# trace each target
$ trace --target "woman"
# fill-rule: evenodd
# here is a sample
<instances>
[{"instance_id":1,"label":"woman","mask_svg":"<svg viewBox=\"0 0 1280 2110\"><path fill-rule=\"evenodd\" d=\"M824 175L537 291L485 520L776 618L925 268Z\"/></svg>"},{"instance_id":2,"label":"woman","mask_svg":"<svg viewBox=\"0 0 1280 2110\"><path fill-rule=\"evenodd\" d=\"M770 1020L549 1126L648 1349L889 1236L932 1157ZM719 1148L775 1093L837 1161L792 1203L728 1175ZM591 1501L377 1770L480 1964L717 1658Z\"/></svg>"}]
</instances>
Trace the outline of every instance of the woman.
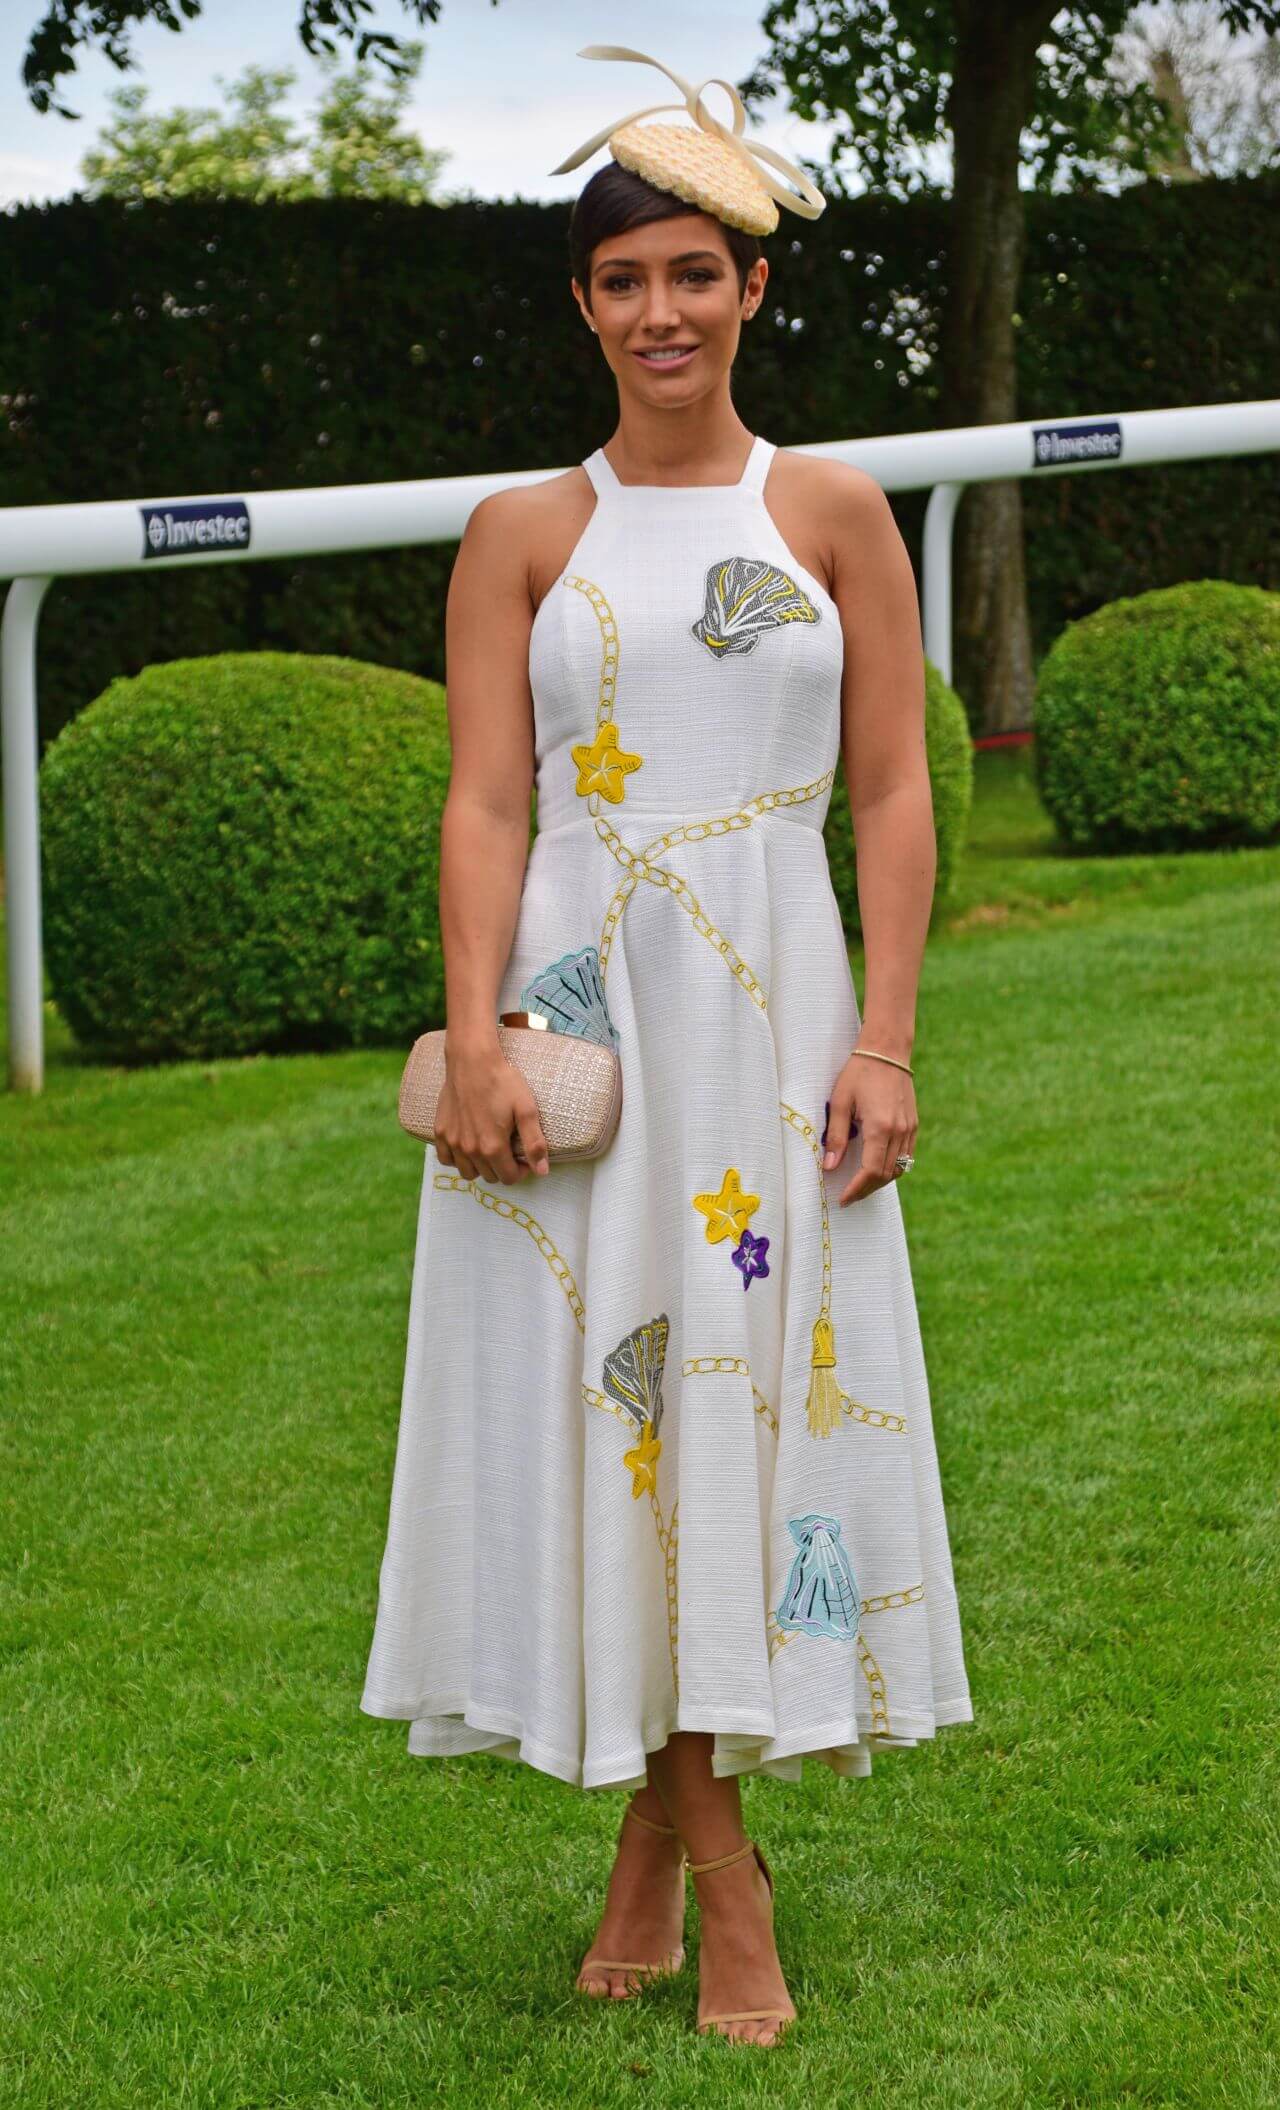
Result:
<instances>
[{"instance_id":1,"label":"woman","mask_svg":"<svg viewBox=\"0 0 1280 2110\"><path fill-rule=\"evenodd\" d=\"M470 515L450 586L446 634L453 766L442 831L440 904L446 963L447 1071L423 1185L399 1441L364 1711L409 1722L413 1754L501 1753L580 1786L631 1789L601 1920L576 1982L588 1994L621 1998L682 1965L686 1858L701 1909L698 2027L768 2045L795 2014L773 1941L771 1870L742 1827L740 1775L797 1780L806 1754L851 1777L868 1773L873 1751L913 1744L971 1716L921 1345L895 1179L911 1166L918 1125L911 1070L917 983L936 871L918 612L910 564L879 486L846 464L779 453L738 419L729 383L743 325L759 314L769 273L757 236L777 224L777 202L815 218L824 202L806 178L766 150L720 128L674 74L696 125L607 129L614 160L586 183L571 220L574 297L618 384L618 428L578 469L487 498ZM532 1093L498 1046L497 1014L519 1007L618 1047L625 1082L621 1126L601 1157L551 1165ZM841 741L856 827L867 1002L860 1018L821 833ZM529 795L537 783L539 833L528 850ZM608 45L581 55L644 58Z\"/></svg>"}]
</instances>

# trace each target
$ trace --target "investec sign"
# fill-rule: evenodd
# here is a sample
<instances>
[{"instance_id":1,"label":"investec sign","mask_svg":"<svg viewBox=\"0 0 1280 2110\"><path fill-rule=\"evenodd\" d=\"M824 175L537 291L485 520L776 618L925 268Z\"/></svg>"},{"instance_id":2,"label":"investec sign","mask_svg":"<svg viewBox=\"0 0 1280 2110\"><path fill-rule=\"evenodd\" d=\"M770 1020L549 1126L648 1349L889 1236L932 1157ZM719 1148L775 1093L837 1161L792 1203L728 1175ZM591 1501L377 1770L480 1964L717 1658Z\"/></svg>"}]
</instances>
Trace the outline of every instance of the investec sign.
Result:
<instances>
[{"instance_id":1,"label":"investec sign","mask_svg":"<svg viewBox=\"0 0 1280 2110\"><path fill-rule=\"evenodd\" d=\"M1122 433L1119 419L1071 424L1037 426L1033 428L1033 467L1038 468L1096 461L1118 462L1122 453Z\"/></svg>"},{"instance_id":2,"label":"investec sign","mask_svg":"<svg viewBox=\"0 0 1280 2110\"><path fill-rule=\"evenodd\" d=\"M238 500L177 502L167 505L142 505L139 509L142 518L144 559L183 556L219 550L247 550L252 536L247 502Z\"/></svg>"}]
</instances>

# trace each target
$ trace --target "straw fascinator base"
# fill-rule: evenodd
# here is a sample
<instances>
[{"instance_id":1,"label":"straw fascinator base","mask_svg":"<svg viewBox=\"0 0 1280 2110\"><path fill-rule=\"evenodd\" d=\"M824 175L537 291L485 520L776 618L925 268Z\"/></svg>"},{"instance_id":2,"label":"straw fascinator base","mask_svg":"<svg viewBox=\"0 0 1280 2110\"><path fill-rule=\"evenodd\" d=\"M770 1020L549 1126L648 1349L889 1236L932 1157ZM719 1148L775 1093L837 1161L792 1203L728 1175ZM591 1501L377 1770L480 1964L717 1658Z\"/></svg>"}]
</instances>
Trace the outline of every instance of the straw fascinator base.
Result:
<instances>
[{"instance_id":1,"label":"straw fascinator base","mask_svg":"<svg viewBox=\"0 0 1280 2110\"><path fill-rule=\"evenodd\" d=\"M736 88L728 80L712 76L695 88L660 61L629 47L591 44L579 50L578 57L632 61L657 67L680 89L684 102L650 105L601 129L549 173L566 173L579 166L606 142L615 160L657 188L670 192L730 225L758 236L772 233L779 224L779 205L805 218L816 219L825 208L825 198L802 171L764 143L744 138L745 112ZM703 107L702 91L713 84L725 89L734 110L732 131L720 123ZM657 111L683 109L693 117L694 126L639 123ZM771 171L778 170L797 186L793 191Z\"/></svg>"}]
</instances>

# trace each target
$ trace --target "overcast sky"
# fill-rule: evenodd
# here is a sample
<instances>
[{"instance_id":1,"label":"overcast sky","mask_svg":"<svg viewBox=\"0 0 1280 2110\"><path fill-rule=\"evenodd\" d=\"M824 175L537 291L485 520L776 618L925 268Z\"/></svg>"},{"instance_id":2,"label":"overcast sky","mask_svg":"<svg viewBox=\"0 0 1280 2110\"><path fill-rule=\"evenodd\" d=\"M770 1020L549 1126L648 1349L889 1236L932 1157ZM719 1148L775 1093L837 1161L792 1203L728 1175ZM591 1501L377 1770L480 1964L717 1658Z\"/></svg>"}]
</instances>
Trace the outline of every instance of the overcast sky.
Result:
<instances>
[{"instance_id":1,"label":"overcast sky","mask_svg":"<svg viewBox=\"0 0 1280 2110\"><path fill-rule=\"evenodd\" d=\"M695 84L711 75L742 78L766 45L757 23L763 8L705 0L696 8L670 0L498 0L444 0L439 24L420 30L394 0L379 0L365 26L424 41L426 49L407 116L425 145L450 152L439 179L442 192L472 192L483 197L570 200L608 153L604 148L578 169L556 178L546 173L595 130L649 103L675 100L679 93L653 66L576 58L586 43L622 43L660 59ZM145 84L152 112L183 105L211 106L220 98L216 75L232 81L251 63L297 74L288 106L297 120L316 108L324 77L297 37L297 0L206 0L202 14L176 34L153 22L138 27L131 36L138 67L122 73L98 51L81 52L76 74L59 85L59 97L80 114L78 122L33 110L20 75L30 30L44 12L44 0L1 0L10 64L0 95L0 205L65 197L80 187L79 162L107 119L112 89L130 83ZM822 159L829 127L805 125L778 105L747 120L746 131L789 158ZM727 124L731 110L724 90L711 88L707 100L712 114ZM351 47L338 45L344 66L351 63Z\"/></svg>"}]
</instances>

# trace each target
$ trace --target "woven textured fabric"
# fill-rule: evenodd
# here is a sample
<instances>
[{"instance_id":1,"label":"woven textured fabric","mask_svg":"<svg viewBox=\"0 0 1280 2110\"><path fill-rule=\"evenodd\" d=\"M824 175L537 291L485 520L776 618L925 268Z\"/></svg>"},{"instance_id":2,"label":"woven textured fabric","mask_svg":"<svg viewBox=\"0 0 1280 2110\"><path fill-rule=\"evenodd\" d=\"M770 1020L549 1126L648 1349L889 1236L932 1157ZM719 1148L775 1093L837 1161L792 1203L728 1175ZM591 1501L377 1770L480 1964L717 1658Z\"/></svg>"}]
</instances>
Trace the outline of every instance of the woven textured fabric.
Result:
<instances>
[{"instance_id":1,"label":"woven textured fabric","mask_svg":"<svg viewBox=\"0 0 1280 2110\"><path fill-rule=\"evenodd\" d=\"M550 1158L556 1163L595 1157L612 1140L621 1107L623 1077L615 1054L602 1046L555 1031L540 1031L498 1022L497 1035L502 1052L524 1076L533 1093ZM419 1036L406 1063L398 1096L398 1120L406 1130L428 1139L434 1135L439 1098L447 1072L444 1028ZM520 1160L525 1154L518 1134L512 1135L513 1154Z\"/></svg>"},{"instance_id":2,"label":"woven textured fabric","mask_svg":"<svg viewBox=\"0 0 1280 2110\"><path fill-rule=\"evenodd\" d=\"M798 1779L806 1755L849 1777L868 1773L874 1755L972 1719L923 1353L897 1183L839 1208L858 1150L824 1173L822 1141L830 1090L859 1033L858 1009L822 834L840 742L843 645L838 607L784 543L765 500L772 445L758 436L736 485L622 486L599 449L584 462L598 502L563 572L538 609L529 641L539 818L497 1010L532 1010L617 1047L626 1084L618 1131L604 1155L513 1186L465 1179L426 1146L396 1457L363 1711L407 1722L411 1754L498 1753L584 1787L632 1787L673 1729L712 1732L714 1771Z\"/></svg>"}]
</instances>

